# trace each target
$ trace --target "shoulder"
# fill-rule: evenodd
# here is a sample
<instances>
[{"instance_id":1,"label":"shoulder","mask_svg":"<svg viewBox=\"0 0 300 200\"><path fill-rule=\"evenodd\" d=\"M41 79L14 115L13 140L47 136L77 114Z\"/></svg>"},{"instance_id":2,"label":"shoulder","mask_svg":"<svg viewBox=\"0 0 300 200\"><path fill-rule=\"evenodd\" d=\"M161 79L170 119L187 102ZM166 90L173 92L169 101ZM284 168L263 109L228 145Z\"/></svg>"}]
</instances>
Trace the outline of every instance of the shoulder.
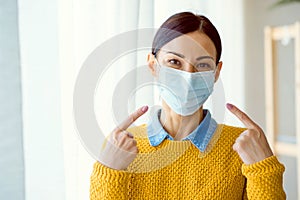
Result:
<instances>
[{"instance_id":1,"label":"shoulder","mask_svg":"<svg viewBox=\"0 0 300 200\"><path fill-rule=\"evenodd\" d=\"M222 127L223 125L223 129L221 129L225 132L229 132L233 134L235 134L233 133L239 134L244 131L246 130L246 128L233 126L224 124L221 124Z\"/></svg>"},{"instance_id":2,"label":"shoulder","mask_svg":"<svg viewBox=\"0 0 300 200\"><path fill-rule=\"evenodd\" d=\"M137 146L139 150L139 153L147 153L156 151L159 147L155 147L151 146L151 145L148 138L147 129L147 124L141 124L143 125L135 126L131 127L126 130L131 133L136 141L137 142Z\"/></svg>"},{"instance_id":3,"label":"shoulder","mask_svg":"<svg viewBox=\"0 0 300 200\"><path fill-rule=\"evenodd\" d=\"M126 130L129 132L133 135L135 139L144 139L148 138L147 133L147 124L142 124L142 125L130 127Z\"/></svg>"},{"instance_id":4,"label":"shoulder","mask_svg":"<svg viewBox=\"0 0 300 200\"><path fill-rule=\"evenodd\" d=\"M222 138L227 140L231 140L235 141L237 137L239 137L240 134L246 130L246 128L232 126L223 124L219 124L218 127L219 132L220 130L220 135Z\"/></svg>"}]
</instances>

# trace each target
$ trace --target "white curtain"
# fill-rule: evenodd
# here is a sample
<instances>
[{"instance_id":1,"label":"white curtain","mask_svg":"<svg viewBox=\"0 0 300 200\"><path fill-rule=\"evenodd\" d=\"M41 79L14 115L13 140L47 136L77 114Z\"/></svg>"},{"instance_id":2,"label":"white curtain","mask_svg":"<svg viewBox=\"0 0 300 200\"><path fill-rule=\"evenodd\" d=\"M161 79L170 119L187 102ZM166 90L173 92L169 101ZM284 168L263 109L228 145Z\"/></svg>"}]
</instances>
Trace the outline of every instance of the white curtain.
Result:
<instances>
[{"instance_id":1,"label":"white curtain","mask_svg":"<svg viewBox=\"0 0 300 200\"><path fill-rule=\"evenodd\" d=\"M25 175L25 199L64 199L65 181L63 164L63 145L61 127L60 92L58 45L58 39L57 34L58 30L57 23L57 2L48 0L35 1L33 0L20 0L18 3L18 14L21 66L22 100L23 136Z\"/></svg>"},{"instance_id":2,"label":"white curtain","mask_svg":"<svg viewBox=\"0 0 300 200\"><path fill-rule=\"evenodd\" d=\"M92 171L92 166L95 161L87 152L83 147L76 132L76 126L74 122L73 109L73 92L77 76L82 65L92 51L104 42L121 33L137 29L142 26L145 27L153 27L153 2L136 0L130 1L115 0L113 1L99 1L95 0L85 1L66 0L59 3L59 33L61 77L62 101L62 129L64 140L64 146L66 190L66 199L88 199L89 195L89 178ZM134 67L138 66L137 51L115 61L107 72L104 77L99 78L99 87L102 93L96 92L95 101L95 111L102 130L107 134L114 128L115 123L111 115L111 109L112 93L116 84L121 77ZM137 79L132 79L129 85L135 85ZM114 47L119 49L119 46ZM146 61L146 54L144 58Z\"/></svg>"}]
</instances>

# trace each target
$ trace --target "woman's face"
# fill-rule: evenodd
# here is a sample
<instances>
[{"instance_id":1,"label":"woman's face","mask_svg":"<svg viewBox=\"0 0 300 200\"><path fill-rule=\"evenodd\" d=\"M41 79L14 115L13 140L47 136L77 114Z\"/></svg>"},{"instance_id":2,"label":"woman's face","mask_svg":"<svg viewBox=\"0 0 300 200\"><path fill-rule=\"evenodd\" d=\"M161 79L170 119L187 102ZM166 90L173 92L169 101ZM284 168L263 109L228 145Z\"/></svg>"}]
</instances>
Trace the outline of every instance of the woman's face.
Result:
<instances>
[{"instance_id":1,"label":"woman's face","mask_svg":"<svg viewBox=\"0 0 300 200\"><path fill-rule=\"evenodd\" d=\"M221 62L216 65L216 55L217 53L214 44L206 34L196 31L178 37L174 39L165 45L160 50L157 55L157 62L152 54L148 54L148 61L149 67L155 77L157 75L156 71L160 67L156 65L158 64L161 66L171 67L176 69L185 71L193 73L193 72L206 71L215 71L216 74L215 81L218 79L222 64Z\"/></svg>"}]
</instances>

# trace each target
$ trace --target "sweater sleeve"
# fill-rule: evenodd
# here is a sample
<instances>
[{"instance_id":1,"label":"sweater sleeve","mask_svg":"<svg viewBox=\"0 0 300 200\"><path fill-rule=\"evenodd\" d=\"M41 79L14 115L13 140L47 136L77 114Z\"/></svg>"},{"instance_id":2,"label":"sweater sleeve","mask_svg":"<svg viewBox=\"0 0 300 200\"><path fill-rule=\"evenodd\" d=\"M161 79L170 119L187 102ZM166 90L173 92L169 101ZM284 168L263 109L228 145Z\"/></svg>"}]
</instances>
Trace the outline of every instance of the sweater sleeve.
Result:
<instances>
[{"instance_id":1,"label":"sweater sleeve","mask_svg":"<svg viewBox=\"0 0 300 200\"><path fill-rule=\"evenodd\" d=\"M272 156L259 162L249 165L242 164L242 173L247 179L246 189L247 199L252 200L264 199L265 200L271 200L275 199L278 200L282 200L286 199L286 195L283 188L283 173L285 169L283 165L277 160L276 156Z\"/></svg>"},{"instance_id":2,"label":"sweater sleeve","mask_svg":"<svg viewBox=\"0 0 300 200\"><path fill-rule=\"evenodd\" d=\"M127 193L128 183L130 179L130 173L129 173L125 171L112 169L103 165L97 161L94 165L93 171L91 176L90 185L90 199L93 200L118 199L123 200L128 199L127 197Z\"/></svg>"}]
</instances>

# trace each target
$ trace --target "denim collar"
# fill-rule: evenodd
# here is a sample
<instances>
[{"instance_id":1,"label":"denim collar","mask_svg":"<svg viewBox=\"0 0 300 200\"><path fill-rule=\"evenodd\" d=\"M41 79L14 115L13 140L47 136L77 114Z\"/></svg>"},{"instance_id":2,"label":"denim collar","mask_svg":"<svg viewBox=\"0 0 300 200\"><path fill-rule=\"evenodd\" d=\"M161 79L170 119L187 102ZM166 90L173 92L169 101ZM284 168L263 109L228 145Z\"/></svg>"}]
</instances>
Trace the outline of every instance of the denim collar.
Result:
<instances>
[{"instance_id":1,"label":"denim collar","mask_svg":"<svg viewBox=\"0 0 300 200\"><path fill-rule=\"evenodd\" d=\"M183 140L190 140L192 144L196 146L201 152L204 152L214 133L217 127L217 122L212 118L210 113L209 110L203 109L204 118L195 130L191 132L188 136L182 139ZM174 138L165 131L161 124L159 120L161 112L161 109L157 109L151 112L151 119L149 123L148 122L147 130L148 138L151 145L152 146L157 146L162 143L164 139L174 140Z\"/></svg>"}]
</instances>

